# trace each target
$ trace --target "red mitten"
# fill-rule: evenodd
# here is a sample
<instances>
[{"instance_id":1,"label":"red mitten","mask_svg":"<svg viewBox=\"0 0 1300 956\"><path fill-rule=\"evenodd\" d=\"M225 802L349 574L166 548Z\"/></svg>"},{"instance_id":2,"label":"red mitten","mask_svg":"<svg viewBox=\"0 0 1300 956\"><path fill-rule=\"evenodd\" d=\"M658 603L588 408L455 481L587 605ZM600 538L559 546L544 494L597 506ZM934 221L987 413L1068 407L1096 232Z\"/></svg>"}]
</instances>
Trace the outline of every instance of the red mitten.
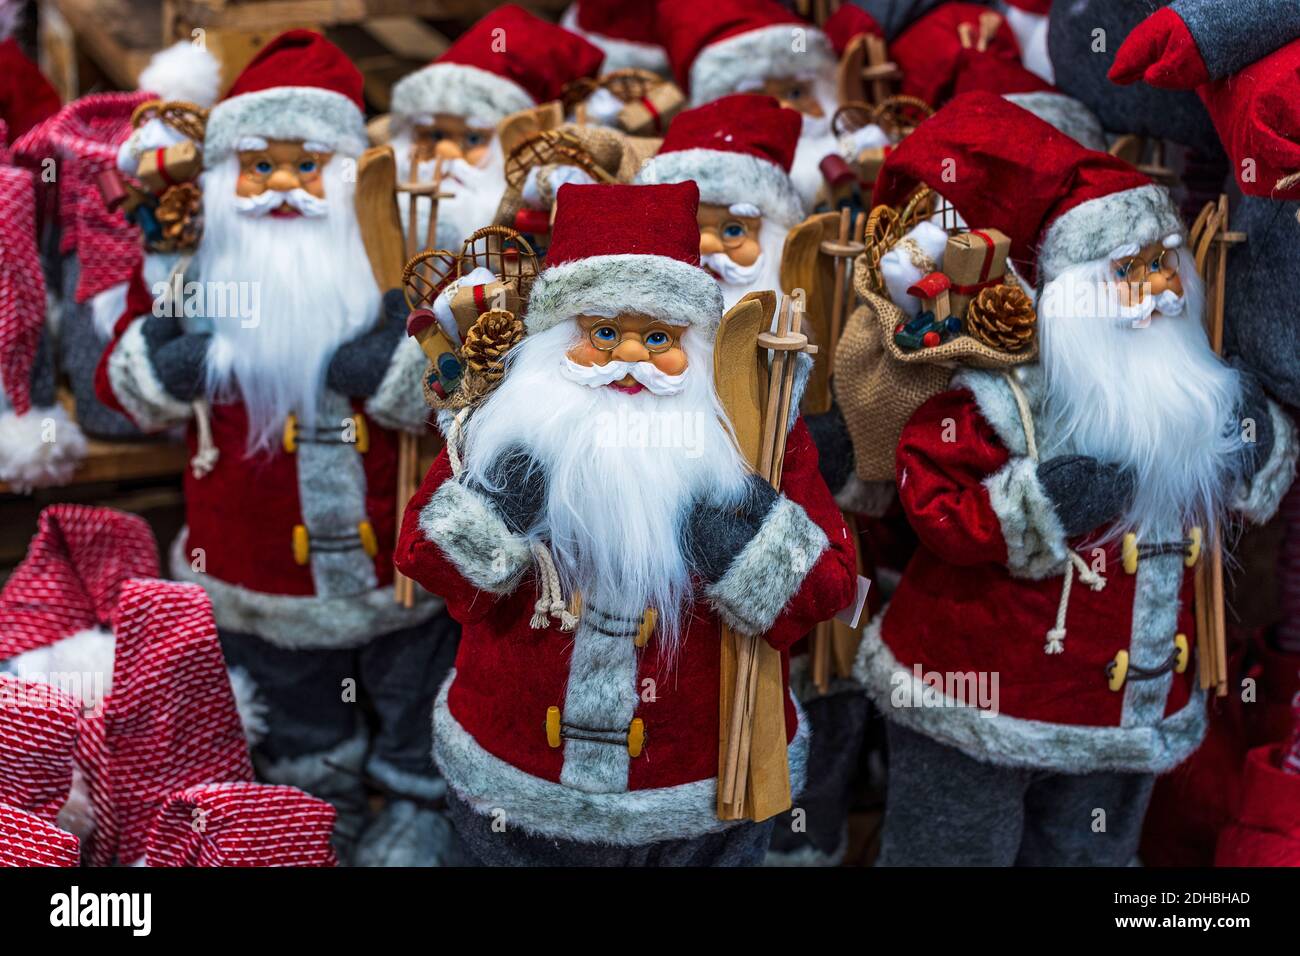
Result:
<instances>
[{"instance_id":1,"label":"red mitten","mask_svg":"<svg viewBox=\"0 0 1300 956\"><path fill-rule=\"evenodd\" d=\"M973 59L1001 59L1017 67L1021 65L1020 49L1014 33L1003 18L989 8L971 3L953 2L942 4L913 23L894 40L890 47L890 56L902 72L901 93L916 96L937 109L953 96L963 71L970 69ZM988 90L992 92L1014 92L1010 90Z\"/></svg>"},{"instance_id":2,"label":"red mitten","mask_svg":"<svg viewBox=\"0 0 1300 956\"><path fill-rule=\"evenodd\" d=\"M203 784L172 794L158 812L149 835L147 850L148 865L158 867L196 866L201 867L270 867L274 866L325 867L337 865L329 840L336 815L333 806L292 787L246 783Z\"/></svg>"},{"instance_id":3,"label":"red mitten","mask_svg":"<svg viewBox=\"0 0 1300 956\"><path fill-rule=\"evenodd\" d=\"M839 7L831 17L823 24L822 29L830 41L837 56L842 57L852 41L863 34L884 37L883 29L871 15L859 7L847 3Z\"/></svg>"},{"instance_id":4,"label":"red mitten","mask_svg":"<svg viewBox=\"0 0 1300 956\"><path fill-rule=\"evenodd\" d=\"M60 829L41 817L0 803L0 867L75 867L79 865L79 841L77 837Z\"/></svg>"},{"instance_id":5,"label":"red mitten","mask_svg":"<svg viewBox=\"0 0 1300 956\"><path fill-rule=\"evenodd\" d=\"M1216 866L1300 866L1300 775L1286 772L1280 765L1280 747L1261 747L1248 752L1245 764L1244 788L1235 820L1221 832L1215 859Z\"/></svg>"},{"instance_id":6,"label":"red mitten","mask_svg":"<svg viewBox=\"0 0 1300 956\"><path fill-rule=\"evenodd\" d=\"M1165 6L1140 23L1127 37L1117 52L1108 76L1111 81L1124 86L1141 79L1152 86L1165 89L1190 90L1210 80L1209 71L1186 23L1173 9Z\"/></svg>"}]
</instances>

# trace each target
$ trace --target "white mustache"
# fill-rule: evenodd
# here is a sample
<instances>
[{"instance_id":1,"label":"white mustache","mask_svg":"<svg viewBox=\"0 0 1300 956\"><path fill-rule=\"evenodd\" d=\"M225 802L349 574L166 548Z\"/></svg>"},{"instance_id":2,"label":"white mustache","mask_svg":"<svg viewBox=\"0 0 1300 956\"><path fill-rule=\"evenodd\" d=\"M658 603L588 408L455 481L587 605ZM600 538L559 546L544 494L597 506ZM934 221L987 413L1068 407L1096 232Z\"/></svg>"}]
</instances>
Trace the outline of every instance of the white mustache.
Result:
<instances>
[{"instance_id":1,"label":"white mustache","mask_svg":"<svg viewBox=\"0 0 1300 956\"><path fill-rule=\"evenodd\" d=\"M1131 322L1136 326L1145 325L1153 314L1157 312L1166 317L1175 318L1182 315L1186 307L1185 297L1175 293L1169 288L1156 295L1150 295L1133 305L1125 306L1117 304L1116 318L1126 323Z\"/></svg>"},{"instance_id":2,"label":"white mustache","mask_svg":"<svg viewBox=\"0 0 1300 956\"><path fill-rule=\"evenodd\" d=\"M566 356L561 366L561 374L571 382L593 388L605 386L631 375L635 380L657 396L672 396L684 391L688 371L677 375L669 375L649 362L638 362L612 361L603 366L586 366L575 362Z\"/></svg>"},{"instance_id":3,"label":"white mustache","mask_svg":"<svg viewBox=\"0 0 1300 956\"><path fill-rule=\"evenodd\" d=\"M702 265L713 271L722 282L735 285L744 285L752 282L758 277L763 264L763 257L761 253L754 263L748 266L740 265L724 252L716 252L700 256Z\"/></svg>"},{"instance_id":4,"label":"white mustache","mask_svg":"<svg viewBox=\"0 0 1300 956\"><path fill-rule=\"evenodd\" d=\"M315 196L300 188L285 191L269 190L257 195L245 197L236 197L235 208L240 214L253 217L260 217L286 204L306 217L317 218L325 216L328 210L328 204L325 199Z\"/></svg>"}]
</instances>

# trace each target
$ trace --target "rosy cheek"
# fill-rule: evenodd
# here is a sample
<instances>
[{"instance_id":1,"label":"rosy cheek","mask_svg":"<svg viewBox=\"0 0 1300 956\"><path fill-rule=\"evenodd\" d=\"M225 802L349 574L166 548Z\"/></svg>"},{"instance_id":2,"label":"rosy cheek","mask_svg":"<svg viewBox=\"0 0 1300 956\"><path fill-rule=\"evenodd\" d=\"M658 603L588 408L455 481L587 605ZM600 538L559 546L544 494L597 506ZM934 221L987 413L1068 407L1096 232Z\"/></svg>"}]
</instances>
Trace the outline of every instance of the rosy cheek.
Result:
<instances>
[{"instance_id":1,"label":"rosy cheek","mask_svg":"<svg viewBox=\"0 0 1300 956\"><path fill-rule=\"evenodd\" d=\"M687 368L687 358L683 349L676 347L656 355L652 355L651 360L652 364L661 371L669 375L679 375Z\"/></svg>"},{"instance_id":2,"label":"rosy cheek","mask_svg":"<svg viewBox=\"0 0 1300 956\"><path fill-rule=\"evenodd\" d=\"M758 241L752 238L746 238L740 245L728 251L728 255L733 261L742 266L749 266L758 260L761 249Z\"/></svg>"},{"instance_id":3,"label":"rosy cheek","mask_svg":"<svg viewBox=\"0 0 1300 956\"><path fill-rule=\"evenodd\" d=\"M567 357L577 364L585 366L603 366L609 363L610 354L595 348L589 343L584 341L572 347L568 352Z\"/></svg>"},{"instance_id":4,"label":"rosy cheek","mask_svg":"<svg viewBox=\"0 0 1300 956\"><path fill-rule=\"evenodd\" d=\"M257 195L264 191L265 185L242 173L237 180L236 185L236 195L242 197L247 197Z\"/></svg>"}]
</instances>

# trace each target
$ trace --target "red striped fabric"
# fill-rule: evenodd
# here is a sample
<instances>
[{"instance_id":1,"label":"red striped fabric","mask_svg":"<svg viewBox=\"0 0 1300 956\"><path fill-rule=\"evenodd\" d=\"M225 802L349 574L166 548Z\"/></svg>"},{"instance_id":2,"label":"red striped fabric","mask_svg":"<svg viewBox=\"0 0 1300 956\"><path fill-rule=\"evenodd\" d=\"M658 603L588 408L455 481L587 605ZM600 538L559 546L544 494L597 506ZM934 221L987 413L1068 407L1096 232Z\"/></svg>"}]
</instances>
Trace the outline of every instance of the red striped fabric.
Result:
<instances>
[{"instance_id":1,"label":"red striped fabric","mask_svg":"<svg viewBox=\"0 0 1300 956\"><path fill-rule=\"evenodd\" d=\"M0 804L28 812L54 823L69 794L72 784L73 752L78 730L79 705L72 697L49 685L0 675Z\"/></svg>"},{"instance_id":2,"label":"red striped fabric","mask_svg":"<svg viewBox=\"0 0 1300 956\"><path fill-rule=\"evenodd\" d=\"M0 165L0 380L15 412L21 416L30 410L30 374L46 315L45 286L37 249L35 218L35 182L32 172L12 165ZM0 128L0 141L4 134Z\"/></svg>"},{"instance_id":3,"label":"red striped fabric","mask_svg":"<svg viewBox=\"0 0 1300 956\"><path fill-rule=\"evenodd\" d=\"M60 829L40 816L15 808L0 804L0 867L76 867L79 862L79 842L76 836Z\"/></svg>"},{"instance_id":4,"label":"red striped fabric","mask_svg":"<svg viewBox=\"0 0 1300 956\"><path fill-rule=\"evenodd\" d=\"M148 840L147 859L149 866L242 867L325 867L337 865L329 840L336 813L331 805L292 787L250 783L223 783L195 786L170 796L157 816Z\"/></svg>"}]
</instances>

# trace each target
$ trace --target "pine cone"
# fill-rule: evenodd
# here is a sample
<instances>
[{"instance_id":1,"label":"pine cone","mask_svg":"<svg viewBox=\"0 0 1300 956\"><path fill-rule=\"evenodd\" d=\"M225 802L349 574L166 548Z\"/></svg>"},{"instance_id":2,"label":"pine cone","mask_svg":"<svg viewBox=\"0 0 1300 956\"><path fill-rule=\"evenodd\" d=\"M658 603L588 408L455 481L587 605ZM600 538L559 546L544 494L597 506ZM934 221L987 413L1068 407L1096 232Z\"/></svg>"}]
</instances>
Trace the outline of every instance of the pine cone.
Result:
<instances>
[{"instance_id":1,"label":"pine cone","mask_svg":"<svg viewBox=\"0 0 1300 956\"><path fill-rule=\"evenodd\" d=\"M467 333L461 351L466 365L489 383L496 383L503 374L502 360L507 352L521 340L524 334L523 323L511 311L498 309L482 313Z\"/></svg>"},{"instance_id":2,"label":"pine cone","mask_svg":"<svg viewBox=\"0 0 1300 956\"><path fill-rule=\"evenodd\" d=\"M1003 284L982 289L968 307L965 322L965 331L989 347L1006 352L1020 352L1031 345L1035 331L1037 318L1035 310L1026 293L1017 285Z\"/></svg>"}]
</instances>

